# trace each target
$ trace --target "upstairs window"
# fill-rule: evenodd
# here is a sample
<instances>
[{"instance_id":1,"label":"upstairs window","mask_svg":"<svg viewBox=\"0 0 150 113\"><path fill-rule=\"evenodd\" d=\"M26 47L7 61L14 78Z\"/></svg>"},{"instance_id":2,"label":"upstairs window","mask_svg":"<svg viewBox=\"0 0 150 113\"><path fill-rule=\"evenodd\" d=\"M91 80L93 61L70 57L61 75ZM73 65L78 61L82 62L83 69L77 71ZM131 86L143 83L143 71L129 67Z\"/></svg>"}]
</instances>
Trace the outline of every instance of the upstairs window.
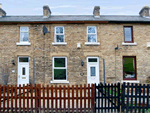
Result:
<instances>
[{"instance_id":1,"label":"upstairs window","mask_svg":"<svg viewBox=\"0 0 150 113\"><path fill-rule=\"evenodd\" d=\"M125 26L124 29L124 42L127 43L133 43L133 27L131 26Z\"/></svg>"},{"instance_id":2,"label":"upstairs window","mask_svg":"<svg viewBox=\"0 0 150 113\"><path fill-rule=\"evenodd\" d=\"M94 26L88 26L87 29L87 41L90 42L97 42L97 34L96 27Z\"/></svg>"},{"instance_id":3,"label":"upstairs window","mask_svg":"<svg viewBox=\"0 0 150 113\"><path fill-rule=\"evenodd\" d=\"M29 42L29 27L20 27L20 42Z\"/></svg>"},{"instance_id":4,"label":"upstairs window","mask_svg":"<svg viewBox=\"0 0 150 113\"><path fill-rule=\"evenodd\" d=\"M58 43L56 42L60 43L58 42L64 42L64 27L58 26L59 27L55 27L55 42Z\"/></svg>"}]
</instances>

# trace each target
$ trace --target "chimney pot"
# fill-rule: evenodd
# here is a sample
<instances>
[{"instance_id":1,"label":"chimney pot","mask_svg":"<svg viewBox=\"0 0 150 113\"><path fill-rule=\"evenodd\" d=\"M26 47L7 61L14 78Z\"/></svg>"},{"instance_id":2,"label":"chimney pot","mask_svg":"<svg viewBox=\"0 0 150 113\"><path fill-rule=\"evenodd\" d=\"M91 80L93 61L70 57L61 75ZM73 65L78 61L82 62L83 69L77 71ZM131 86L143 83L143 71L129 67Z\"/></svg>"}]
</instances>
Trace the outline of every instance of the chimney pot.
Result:
<instances>
[{"instance_id":1,"label":"chimney pot","mask_svg":"<svg viewBox=\"0 0 150 113\"><path fill-rule=\"evenodd\" d=\"M2 17L6 16L6 12L2 9L2 4L0 2L0 17Z\"/></svg>"},{"instance_id":2,"label":"chimney pot","mask_svg":"<svg viewBox=\"0 0 150 113\"><path fill-rule=\"evenodd\" d=\"M48 5L47 3L47 5L43 6L43 18L49 18L51 15L51 11Z\"/></svg>"},{"instance_id":3,"label":"chimney pot","mask_svg":"<svg viewBox=\"0 0 150 113\"><path fill-rule=\"evenodd\" d=\"M93 14L95 18L99 18L100 16L100 6L95 6L93 12Z\"/></svg>"},{"instance_id":4,"label":"chimney pot","mask_svg":"<svg viewBox=\"0 0 150 113\"><path fill-rule=\"evenodd\" d=\"M140 10L139 15L143 17L149 17L150 15L150 7L149 7L146 5Z\"/></svg>"}]
</instances>

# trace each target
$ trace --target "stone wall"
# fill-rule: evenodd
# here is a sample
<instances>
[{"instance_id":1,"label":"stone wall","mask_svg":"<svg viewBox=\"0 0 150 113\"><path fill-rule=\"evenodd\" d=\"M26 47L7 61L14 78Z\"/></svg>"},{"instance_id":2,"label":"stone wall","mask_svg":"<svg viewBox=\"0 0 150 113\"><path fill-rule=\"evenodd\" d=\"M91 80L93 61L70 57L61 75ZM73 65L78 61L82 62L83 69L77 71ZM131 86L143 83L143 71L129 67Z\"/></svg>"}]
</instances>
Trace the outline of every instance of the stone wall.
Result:
<instances>
[{"instance_id":1,"label":"stone wall","mask_svg":"<svg viewBox=\"0 0 150 113\"><path fill-rule=\"evenodd\" d=\"M150 25L142 24L47 24L45 25L50 32L43 36L42 29L42 24L32 24L25 26L29 26L29 42L31 42L31 46L17 46L16 43L19 42L20 30L20 25L0 25L0 64L1 70L4 66L4 63L8 65L10 71L9 80L9 84L17 84L17 76L18 56L29 56L30 60L29 63L30 71L29 69L30 77L30 82L34 81L33 80L33 58L35 58L35 82L42 84L51 84L50 82L52 79L52 56L67 56L67 79L70 85L75 84L87 84L87 65L86 56L99 56L99 62L100 70L99 68L100 76L100 81L103 82L103 57L105 60L105 70L106 82L110 83L111 82L120 82L123 78L123 71L122 56L136 56L137 70L137 78L140 82L144 83L149 76L150 70L149 72L150 66L150 48L147 48L147 42L150 42ZM97 46L88 46L84 44L87 40L87 26L97 26L97 41L101 44ZM51 45L54 41L54 26L64 26L65 36L65 42L67 42L67 45ZM124 37L123 26L133 26L133 33L134 41L138 44L135 46L123 46L121 42L124 42ZM0 72L0 83L3 84L3 81L1 71ZM81 49L77 49L77 43L81 43ZM10 61L15 60L16 65L14 66ZM119 49L115 51L117 44L119 45ZM84 66L81 66L81 61L84 61ZM84 73L83 77L79 73ZM15 69L15 73L11 72Z\"/></svg>"}]
</instances>

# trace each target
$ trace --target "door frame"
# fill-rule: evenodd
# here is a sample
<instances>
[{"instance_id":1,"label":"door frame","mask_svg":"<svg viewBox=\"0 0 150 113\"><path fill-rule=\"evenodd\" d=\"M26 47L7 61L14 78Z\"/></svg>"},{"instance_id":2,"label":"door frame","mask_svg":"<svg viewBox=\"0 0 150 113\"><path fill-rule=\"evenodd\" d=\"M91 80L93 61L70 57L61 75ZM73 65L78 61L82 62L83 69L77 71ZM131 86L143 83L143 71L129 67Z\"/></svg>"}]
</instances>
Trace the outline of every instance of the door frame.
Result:
<instances>
[{"instance_id":1,"label":"door frame","mask_svg":"<svg viewBox=\"0 0 150 113\"><path fill-rule=\"evenodd\" d=\"M19 83L19 76L18 78L19 72L19 58L28 58L28 62L27 62L23 63L23 62L20 64L27 64L28 63L28 67L29 65L29 56L18 56L18 60L17 73L17 85L19 86L20 81ZM28 76L28 82L29 80L29 74ZM28 69L29 72L29 67Z\"/></svg>"},{"instance_id":2,"label":"door frame","mask_svg":"<svg viewBox=\"0 0 150 113\"><path fill-rule=\"evenodd\" d=\"M100 83L100 75L99 68L100 70L99 66L100 68L99 63L99 57L97 56L98 57L94 56L89 57L91 56L87 57L87 85L88 83L88 70L89 72L88 67L89 63L88 65L89 62L88 61L89 58L97 58L97 64L98 76L99 79L98 80Z\"/></svg>"}]
</instances>

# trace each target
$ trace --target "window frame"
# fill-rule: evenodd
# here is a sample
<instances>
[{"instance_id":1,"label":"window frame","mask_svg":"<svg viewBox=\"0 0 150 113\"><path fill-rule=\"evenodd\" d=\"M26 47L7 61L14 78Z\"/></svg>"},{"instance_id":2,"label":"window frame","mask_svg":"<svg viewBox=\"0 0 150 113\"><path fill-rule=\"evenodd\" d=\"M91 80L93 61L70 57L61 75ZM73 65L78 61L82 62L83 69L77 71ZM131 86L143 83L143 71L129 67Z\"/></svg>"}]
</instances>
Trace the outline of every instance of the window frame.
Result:
<instances>
[{"instance_id":1,"label":"window frame","mask_svg":"<svg viewBox=\"0 0 150 113\"><path fill-rule=\"evenodd\" d=\"M137 71L136 60L136 56L123 56L123 80L137 80ZM134 68L135 78L124 78L125 73L124 72L124 58L134 58L134 65L135 63Z\"/></svg>"},{"instance_id":2,"label":"window frame","mask_svg":"<svg viewBox=\"0 0 150 113\"><path fill-rule=\"evenodd\" d=\"M52 80L54 81L67 81L67 57L58 57L54 56L53 59L52 64L53 62L52 71ZM54 79L54 69L66 69L66 80L57 79L57 80ZM65 67L54 67L54 59L57 58L65 58Z\"/></svg>"},{"instance_id":3,"label":"window frame","mask_svg":"<svg viewBox=\"0 0 150 113\"><path fill-rule=\"evenodd\" d=\"M87 42L90 43L97 43L97 27L95 26L87 26ZM89 42L88 39L88 35L96 35L96 42ZM95 27L95 33L88 33L88 27Z\"/></svg>"},{"instance_id":4,"label":"window frame","mask_svg":"<svg viewBox=\"0 0 150 113\"><path fill-rule=\"evenodd\" d=\"M29 27L27 26L20 26L20 38L19 42L21 43L25 43L29 42ZM28 33L28 41L21 41L21 33ZM28 31L21 31L21 28L28 28Z\"/></svg>"},{"instance_id":5,"label":"window frame","mask_svg":"<svg viewBox=\"0 0 150 113\"><path fill-rule=\"evenodd\" d=\"M19 56L18 59L18 63L29 63L30 59L29 56ZM22 58L28 58L28 62L20 62L19 59Z\"/></svg>"},{"instance_id":6,"label":"window frame","mask_svg":"<svg viewBox=\"0 0 150 113\"><path fill-rule=\"evenodd\" d=\"M124 43L134 43L133 36L133 26L125 26L123 27L124 31ZM125 41L125 28L131 28L131 41Z\"/></svg>"},{"instance_id":7,"label":"window frame","mask_svg":"<svg viewBox=\"0 0 150 113\"><path fill-rule=\"evenodd\" d=\"M55 26L54 31L55 29L54 38L54 42L57 43L64 43L65 41L65 35L64 31L65 33L64 26ZM56 35L64 35L64 42L57 42ZM58 27L62 27L63 29L63 33L56 33L56 28Z\"/></svg>"}]
</instances>

